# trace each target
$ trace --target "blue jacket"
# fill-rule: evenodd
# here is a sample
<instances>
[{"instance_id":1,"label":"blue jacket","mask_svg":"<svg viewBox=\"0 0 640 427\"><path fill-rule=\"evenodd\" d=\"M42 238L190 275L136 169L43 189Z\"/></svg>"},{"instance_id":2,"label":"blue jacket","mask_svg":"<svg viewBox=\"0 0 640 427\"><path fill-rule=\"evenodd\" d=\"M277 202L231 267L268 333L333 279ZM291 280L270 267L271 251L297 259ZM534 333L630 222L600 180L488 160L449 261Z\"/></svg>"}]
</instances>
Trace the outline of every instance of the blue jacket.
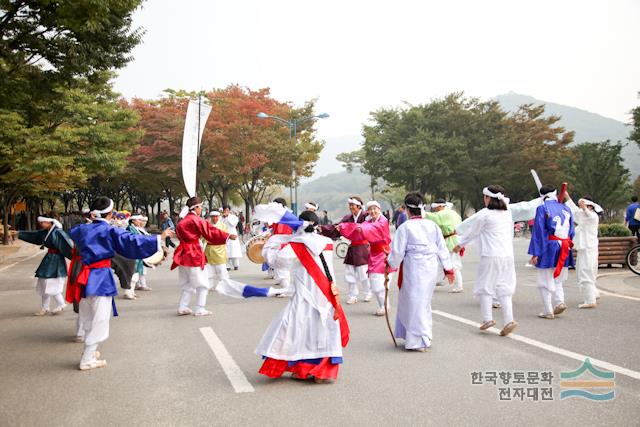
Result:
<instances>
[{"instance_id":1,"label":"blue jacket","mask_svg":"<svg viewBox=\"0 0 640 427\"><path fill-rule=\"evenodd\" d=\"M554 200L547 200L536 209L535 222L533 228L528 253L533 256L538 256L538 262L536 267L543 269L555 268L561 251L561 246L559 241L549 240L549 236L562 234L562 228L566 232L569 238L573 239L575 232L573 217L570 209L566 206ZM564 264L565 267L574 266L574 261L571 249L567 258Z\"/></svg>"},{"instance_id":2,"label":"blue jacket","mask_svg":"<svg viewBox=\"0 0 640 427\"><path fill-rule=\"evenodd\" d=\"M89 224L82 224L75 227L69 232L76 246L76 251L82 258L82 262L87 265L114 257L116 253L126 258L135 259L147 258L157 252L159 248L158 236L135 235L118 227L113 227L105 221L96 220ZM83 297L94 296L117 296L117 288L111 268L99 268L91 270L88 281L84 289Z\"/></svg>"},{"instance_id":3,"label":"blue jacket","mask_svg":"<svg viewBox=\"0 0 640 427\"><path fill-rule=\"evenodd\" d=\"M625 220L629 225L634 226L640 225L640 221L635 220L634 217L636 210L636 209L640 208L640 204L636 202L634 202L629 205L626 210Z\"/></svg>"}]
</instances>

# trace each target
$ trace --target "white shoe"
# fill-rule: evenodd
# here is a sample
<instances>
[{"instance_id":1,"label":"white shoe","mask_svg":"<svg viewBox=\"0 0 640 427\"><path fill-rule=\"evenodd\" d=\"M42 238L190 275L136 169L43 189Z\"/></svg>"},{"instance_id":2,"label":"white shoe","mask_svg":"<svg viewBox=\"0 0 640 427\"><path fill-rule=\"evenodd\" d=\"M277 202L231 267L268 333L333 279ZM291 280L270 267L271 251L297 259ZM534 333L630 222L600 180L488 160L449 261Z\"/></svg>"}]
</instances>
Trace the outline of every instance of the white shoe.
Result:
<instances>
[{"instance_id":1,"label":"white shoe","mask_svg":"<svg viewBox=\"0 0 640 427\"><path fill-rule=\"evenodd\" d=\"M366 302L370 302L372 299L372 293L367 293L365 296L363 301Z\"/></svg>"},{"instance_id":2,"label":"white shoe","mask_svg":"<svg viewBox=\"0 0 640 427\"><path fill-rule=\"evenodd\" d=\"M56 315L62 312L63 312L66 307L66 305L67 304L56 307L51 313L54 315Z\"/></svg>"},{"instance_id":3,"label":"white shoe","mask_svg":"<svg viewBox=\"0 0 640 427\"><path fill-rule=\"evenodd\" d=\"M124 299L131 300L135 300L136 298L135 294L127 292L125 292L123 296Z\"/></svg>"},{"instance_id":4,"label":"white shoe","mask_svg":"<svg viewBox=\"0 0 640 427\"><path fill-rule=\"evenodd\" d=\"M178 309L178 310L177 314L180 316L189 315L193 314L193 311L189 308L185 308L187 309Z\"/></svg>"},{"instance_id":5,"label":"white shoe","mask_svg":"<svg viewBox=\"0 0 640 427\"><path fill-rule=\"evenodd\" d=\"M84 343L85 339L84 336L75 336L73 340L73 342L78 343Z\"/></svg>"},{"instance_id":6,"label":"white shoe","mask_svg":"<svg viewBox=\"0 0 640 427\"><path fill-rule=\"evenodd\" d=\"M35 316L43 316L48 314L51 312L47 309L42 308L39 312L34 313Z\"/></svg>"},{"instance_id":7,"label":"white shoe","mask_svg":"<svg viewBox=\"0 0 640 427\"><path fill-rule=\"evenodd\" d=\"M204 310L200 311L196 311L193 315L197 317L206 316L212 315L212 312L207 310Z\"/></svg>"},{"instance_id":8,"label":"white shoe","mask_svg":"<svg viewBox=\"0 0 640 427\"><path fill-rule=\"evenodd\" d=\"M502 307L500 303L498 302L493 302L492 305L493 308L497 309Z\"/></svg>"},{"instance_id":9,"label":"white shoe","mask_svg":"<svg viewBox=\"0 0 640 427\"><path fill-rule=\"evenodd\" d=\"M378 308L376 312L375 313L376 316L384 316L385 314L385 309L383 308Z\"/></svg>"},{"instance_id":10,"label":"white shoe","mask_svg":"<svg viewBox=\"0 0 640 427\"><path fill-rule=\"evenodd\" d=\"M351 305L352 305L358 302L358 301L357 297L350 297L346 302L346 304Z\"/></svg>"},{"instance_id":11,"label":"white shoe","mask_svg":"<svg viewBox=\"0 0 640 427\"><path fill-rule=\"evenodd\" d=\"M151 291L153 289L145 285L142 286L137 286L136 285L135 290L147 291Z\"/></svg>"},{"instance_id":12,"label":"white shoe","mask_svg":"<svg viewBox=\"0 0 640 427\"><path fill-rule=\"evenodd\" d=\"M83 371L95 369L105 367L107 364L106 360L99 360L95 359L95 360L89 362L85 364L80 363L79 368L82 372Z\"/></svg>"},{"instance_id":13,"label":"white shoe","mask_svg":"<svg viewBox=\"0 0 640 427\"><path fill-rule=\"evenodd\" d=\"M461 288L453 288L449 290L448 293L462 293L463 291L463 289Z\"/></svg>"}]
</instances>

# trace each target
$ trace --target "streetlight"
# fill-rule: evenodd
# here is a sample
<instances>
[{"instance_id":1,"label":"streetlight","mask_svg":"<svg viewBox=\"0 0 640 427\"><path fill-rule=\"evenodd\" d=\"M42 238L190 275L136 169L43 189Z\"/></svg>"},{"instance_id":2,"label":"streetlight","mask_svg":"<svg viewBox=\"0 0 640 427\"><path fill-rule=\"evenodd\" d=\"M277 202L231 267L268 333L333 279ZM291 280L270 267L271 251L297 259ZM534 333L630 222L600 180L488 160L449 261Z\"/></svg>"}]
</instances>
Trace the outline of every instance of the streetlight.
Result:
<instances>
[{"instance_id":1,"label":"streetlight","mask_svg":"<svg viewBox=\"0 0 640 427\"><path fill-rule=\"evenodd\" d=\"M323 113L316 115L310 116L300 119L286 120L279 117L270 115L260 111L255 117L262 119L272 119L289 127L290 132L290 136L293 140L294 148L297 144L297 129L298 125L304 122L315 119L324 119L329 117L329 114ZM293 187L290 186L290 198L292 206L291 206L293 213L297 215L297 204L298 200L297 191L297 181L296 172L293 162L292 165L292 177ZM294 190L295 192L295 203L294 200Z\"/></svg>"}]
</instances>

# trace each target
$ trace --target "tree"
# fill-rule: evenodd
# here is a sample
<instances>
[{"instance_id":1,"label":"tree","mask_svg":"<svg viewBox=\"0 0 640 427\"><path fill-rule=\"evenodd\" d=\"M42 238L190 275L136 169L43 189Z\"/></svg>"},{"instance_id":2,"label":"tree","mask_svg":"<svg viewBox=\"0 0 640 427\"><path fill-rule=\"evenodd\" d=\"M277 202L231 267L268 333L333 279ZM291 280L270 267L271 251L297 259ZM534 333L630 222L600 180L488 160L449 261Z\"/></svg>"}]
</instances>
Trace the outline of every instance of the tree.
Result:
<instances>
[{"instance_id":1,"label":"tree","mask_svg":"<svg viewBox=\"0 0 640 427\"><path fill-rule=\"evenodd\" d=\"M632 117L632 124L633 128L629 140L636 142L640 146L640 105L631 111Z\"/></svg>"},{"instance_id":2,"label":"tree","mask_svg":"<svg viewBox=\"0 0 640 427\"><path fill-rule=\"evenodd\" d=\"M482 187L492 184L502 184L515 199L533 196L535 192L528 170L535 167L548 182L554 182L558 176L557 160L562 157L573 138L573 133L557 126L558 117L544 117L544 107L522 106L514 115L509 115L494 101L483 102L476 98L467 98L461 93L453 93L442 99L418 106L408 105L404 108L382 109L371 113L371 123L363 127L363 169L371 175L382 178L389 183L434 196L458 200L464 213L469 203L477 209L482 207ZM356 152L344 158L350 161L359 159Z\"/></svg>"},{"instance_id":3,"label":"tree","mask_svg":"<svg viewBox=\"0 0 640 427\"><path fill-rule=\"evenodd\" d=\"M574 201L588 194L607 211L624 206L631 190L629 181L630 175L628 170L624 167L621 152L623 145L619 143L612 144L609 140L604 142L584 143L571 148L570 154L562 163L565 180L569 183L569 191L574 197Z\"/></svg>"}]
</instances>

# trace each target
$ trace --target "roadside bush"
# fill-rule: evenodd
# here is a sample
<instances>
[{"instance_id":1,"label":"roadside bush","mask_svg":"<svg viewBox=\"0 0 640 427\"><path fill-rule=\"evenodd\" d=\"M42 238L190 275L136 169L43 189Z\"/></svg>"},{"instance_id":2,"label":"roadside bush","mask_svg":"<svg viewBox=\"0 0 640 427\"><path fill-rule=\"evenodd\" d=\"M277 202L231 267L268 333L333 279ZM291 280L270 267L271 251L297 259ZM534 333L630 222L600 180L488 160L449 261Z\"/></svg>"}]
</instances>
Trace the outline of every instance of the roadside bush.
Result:
<instances>
[{"instance_id":1,"label":"roadside bush","mask_svg":"<svg viewBox=\"0 0 640 427\"><path fill-rule=\"evenodd\" d=\"M618 223L613 223L611 224L603 224L599 225L599 237L624 237L632 235L630 230L622 224Z\"/></svg>"}]
</instances>

